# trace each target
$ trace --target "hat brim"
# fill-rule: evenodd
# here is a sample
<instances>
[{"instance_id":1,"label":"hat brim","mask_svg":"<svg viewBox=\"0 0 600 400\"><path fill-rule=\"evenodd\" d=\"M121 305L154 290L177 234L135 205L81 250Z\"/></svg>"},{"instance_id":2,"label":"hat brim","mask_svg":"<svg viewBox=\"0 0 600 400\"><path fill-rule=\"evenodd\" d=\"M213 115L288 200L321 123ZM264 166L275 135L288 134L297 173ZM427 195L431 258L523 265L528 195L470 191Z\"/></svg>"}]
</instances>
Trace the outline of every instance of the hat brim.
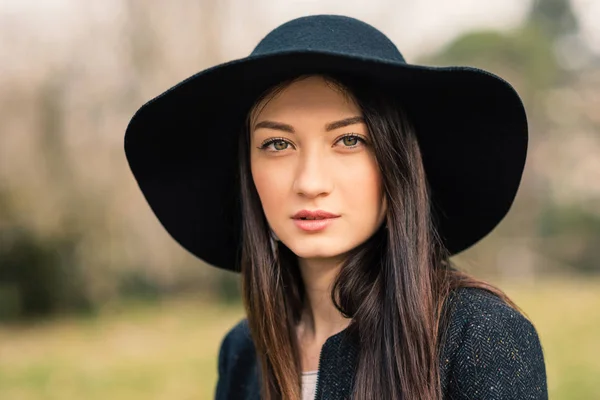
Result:
<instances>
[{"instance_id":1,"label":"hat brim","mask_svg":"<svg viewBox=\"0 0 600 400\"><path fill-rule=\"evenodd\" d=\"M153 211L169 234L186 249L209 264L229 270L239 270L240 242L240 204L237 185L237 137L243 130L247 113L262 91L284 79L301 74L320 73L341 73L357 75L376 83L402 101L417 133L440 235L450 254L456 254L471 246L492 231L508 212L518 190L526 158L528 137L526 114L518 94L506 81L486 71L468 67L429 67L329 52L296 51L253 56L219 65L196 74L143 105L130 121L125 136L125 150L128 162L141 190Z\"/></svg>"}]
</instances>

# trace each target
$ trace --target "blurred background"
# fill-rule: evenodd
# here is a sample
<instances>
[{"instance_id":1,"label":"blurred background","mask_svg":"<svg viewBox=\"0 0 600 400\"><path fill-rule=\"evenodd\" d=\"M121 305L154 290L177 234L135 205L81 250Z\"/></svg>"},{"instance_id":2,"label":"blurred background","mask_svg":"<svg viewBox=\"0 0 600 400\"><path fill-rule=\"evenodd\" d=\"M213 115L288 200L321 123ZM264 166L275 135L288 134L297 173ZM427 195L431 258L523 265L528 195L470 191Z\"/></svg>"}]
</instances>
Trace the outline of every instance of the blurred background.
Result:
<instances>
[{"instance_id":1,"label":"blurred background","mask_svg":"<svg viewBox=\"0 0 600 400\"><path fill-rule=\"evenodd\" d=\"M381 29L396 43L409 62L436 65L472 65L495 72L513 84L524 99L530 120L530 149L522 186L510 214L490 236L455 259L460 267L501 287L522 307L538 329L546 357L550 394L552 399L600 399L600 97L600 0L372 0L368 1L182 0L175 3L157 0L111 0L88 2L72 0L0 0L0 399L212 399L216 376L216 356L222 335L243 316L237 276L204 265L177 245L160 226L140 193L127 166L123 151L123 135L130 117L146 101L201 69L249 54L256 43L275 26L298 16L324 13L345 14L359 18Z\"/></svg>"}]
</instances>

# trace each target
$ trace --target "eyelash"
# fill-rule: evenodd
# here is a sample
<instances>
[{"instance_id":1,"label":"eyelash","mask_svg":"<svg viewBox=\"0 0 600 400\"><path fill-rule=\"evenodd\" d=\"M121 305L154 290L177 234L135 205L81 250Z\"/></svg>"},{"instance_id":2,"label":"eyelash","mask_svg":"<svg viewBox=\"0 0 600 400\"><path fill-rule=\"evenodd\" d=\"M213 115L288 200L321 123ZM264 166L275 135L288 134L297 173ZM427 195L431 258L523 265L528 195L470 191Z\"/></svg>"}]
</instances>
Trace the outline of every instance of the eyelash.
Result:
<instances>
[{"instance_id":1,"label":"eyelash","mask_svg":"<svg viewBox=\"0 0 600 400\"><path fill-rule=\"evenodd\" d=\"M293 146L291 142L287 139L282 137L277 137L268 139L261 143L257 148L261 150L265 150L269 146L274 143L283 141L287 143L292 146ZM367 139L361 135L353 133L348 133L350 134L345 134L337 138L334 143L338 143L345 138L349 137L350 138L355 138L364 144L367 144ZM349 149L355 148L359 145L357 144L353 146L343 146ZM279 152L284 150L274 150L274 152Z\"/></svg>"}]
</instances>

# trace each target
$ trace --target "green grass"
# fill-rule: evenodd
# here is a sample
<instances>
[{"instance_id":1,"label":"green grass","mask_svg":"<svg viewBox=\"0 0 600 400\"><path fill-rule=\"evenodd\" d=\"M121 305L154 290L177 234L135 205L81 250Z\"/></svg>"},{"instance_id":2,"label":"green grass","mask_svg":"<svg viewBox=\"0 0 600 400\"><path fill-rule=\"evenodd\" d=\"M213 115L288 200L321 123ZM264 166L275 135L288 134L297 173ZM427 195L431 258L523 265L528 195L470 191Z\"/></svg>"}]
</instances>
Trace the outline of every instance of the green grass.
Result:
<instances>
[{"instance_id":1,"label":"green grass","mask_svg":"<svg viewBox=\"0 0 600 400\"><path fill-rule=\"evenodd\" d=\"M521 306L537 328L545 355L550 399L600 399L600 317L600 279L586 281L560 280L542 282L532 285L506 285L502 288Z\"/></svg>"},{"instance_id":2,"label":"green grass","mask_svg":"<svg viewBox=\"0 0 600 400\"><path fill-rule=\"evenodd\" d=\"M39 399L129 399L212 399L216 376L216 358L220 341L227 330L242 317L242 308L211 305L201 301L179 300L165 302L160 305L129 306L122 310L106 310L96 318L66 319L28 326L0 328L0 399L20 400Z\"/></svg>"},{"instance_id":3,"label":"green grass","mask_svg":"<svg viewBox=\"0 0 600 400\"><path fill-rule=\"evenodd\" d=\"M152 305L133 305L105 310L95 317L62 319L29 325L0 327L0 399L16 400L43 399L69 400L74 399L150 400L157 399L212 399L216 379L216 358L219 344L224 333L243 316L242 307L208 304L204 301L187 299L169 301ZM600 280L584 281L552 280L529 285L500 285L525 311L538 329L545 353L551 399L600 399L600 387L597 383L600 370Z\"/></svg>"}]
</instances>

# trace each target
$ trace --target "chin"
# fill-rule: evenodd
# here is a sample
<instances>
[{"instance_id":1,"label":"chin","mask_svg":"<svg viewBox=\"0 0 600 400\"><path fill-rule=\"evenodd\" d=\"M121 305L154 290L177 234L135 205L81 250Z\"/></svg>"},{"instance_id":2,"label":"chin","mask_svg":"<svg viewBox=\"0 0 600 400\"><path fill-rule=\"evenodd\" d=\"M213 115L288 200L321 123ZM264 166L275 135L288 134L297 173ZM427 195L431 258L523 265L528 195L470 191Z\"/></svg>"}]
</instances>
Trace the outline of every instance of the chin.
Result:
<instances>
[{"instance_id":1,"label":"chin","mask_svg":"<svg viewBox=\"0 0 600 400\"><path fill-rule=\"evenodd\" d=\"M352 249L352 247L347 247L347 241L345 246L340 243L328 243L322 239L318 239L315 241L311 240L291 241L289 246L285 241L284 244L298 257L306 259L317 258L334 258L346 253Z\"/></svg>"}]
</instances>

